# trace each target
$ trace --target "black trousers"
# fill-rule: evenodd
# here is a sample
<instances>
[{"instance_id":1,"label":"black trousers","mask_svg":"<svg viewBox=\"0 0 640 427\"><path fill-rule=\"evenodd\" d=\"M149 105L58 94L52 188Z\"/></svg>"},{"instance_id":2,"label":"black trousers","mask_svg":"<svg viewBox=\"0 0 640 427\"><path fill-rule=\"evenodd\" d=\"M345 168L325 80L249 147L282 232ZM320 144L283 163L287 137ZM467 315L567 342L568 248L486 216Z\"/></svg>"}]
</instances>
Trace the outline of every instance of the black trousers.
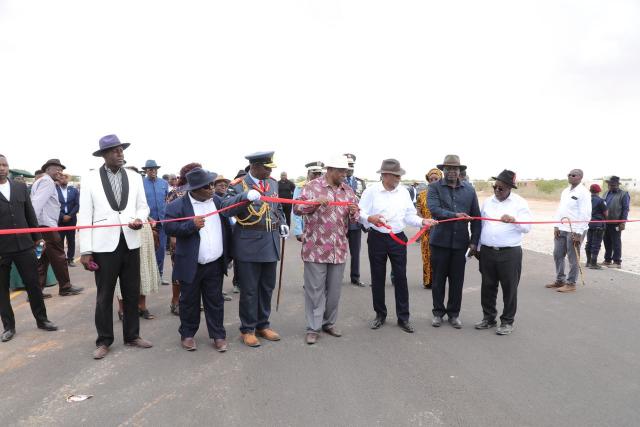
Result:
<instances>
[{"instance_id":1,"label":"black trousers","mask_svg":"<svg viewBox=\"0 0 640 427\"><path fill-rule=\"evenodd\" d=\"M181 282L179 305L180 323L179 332L182 338L194 337L199 328L200 320L200 301L202 300L204 307L204 313L208 332L210 339L223 339L227 337L224 326L224 299L222 293L222 289L224 277L224 262L221 258L208 264L198 264L195 277L192 283Z\"/></svg>"},{"instance_id":2,"label":"black trousers","mask_svg":"<svg viewBox=\"0 0 640 427\"><path fill-rule=\"evenodd\" d=\"M386 318L387 314L387 309L385 303L385 287L387 259L390 259L392 272L394 276L394 284L396 312L397 319L403 321L408 321L410 316L409 307L409 297L406 274L407 254L406 246L401 245L392 240L389 234L385 233L381 233L375 230L371 229L368 235L367 241L372 283L371 285L374 311L378 315ZM407 238L403 232L396 235L406 242Z\"/></svg>"},{"instance_id":3,"label":"black trousers","mask_svg":"<svg viewBox=\"0 0 640 427\"><path fill-rule=\"evenodd\" d=\"M120 287L123 298L123 336L125 342L130 342L139 337L139 322L138 303L140 291L140 261L139 248L129 250L123 234L121 234L119 244L113 252L93 253L93 257L99 268L95 273L97 292L95 316L95 323L98 335L96 342L97 346L104 345L109 346L114 342L113 321L113 302L116 280L120 278Z\"/></svg>"},{"instance_id":4,"label":"black trousers","mask_svg":"<svg viewBox=\"0 0 640 427\"><path fill-rule=\"evenodd\" d=\"M615 229L620 226L617 224L606 224L605 229L604 237L605 255L605 261L617 263L621 263L621 253L622 249L621 238L621 231Z\"/></svg>"},{"instance_id":5,"label":"black trousers","mask_svg":"<svg viewBox=\"0 0 640 427\"><path fill-rule=\"evenodd\" d=\"M521 247L504 248L500 250L496 250L492 248L484 246L481 248L479 266L482 279L481 286L481 302L484 318L493 321L497 317L496 302L498 291L498 283L502 289L504 306L502 315L500 318L502 324L513 324L517 306L517 290L520 279L522 266L522 251Z\"/></svg>"},{"instance_id":6,"label":"black trousers","mask_svg":"<svg viewBox=\"0 0 640 427\"><path fill-rule=\"evenodd\" d=\"M362 232L361 228L353 230L349 229L347 234L348 238L350 255L350 278L353 282L360 279L360 260L361 240Z\"/></svg>"},{"instance_id":7,"label":"black trousers","mask_svg":"<svg viewBox=\"0 0 640 427\"><path fill-rule=\"evenodd\" d=\"M432 312L434 316L444 316L446 313L449 318L458 317L461 308L462 292L466 262L465 257L466 249L455 249L430 245L433 276L432 290L433 308ZM446 308L444 302L446 285L447 279L449 284L448 297Z\"/></svg>"},{"instance_id":8,"label":"black trousers","mask_svg":"<svg viewBox=\"0 0 640 427\"><path fill-rule=\"evenodd\" d=\"M42 293L39 287L37 261L34 251L30 249L28 250L11 254L2 254L0 258L0 316L5 330L10 329L15 329L15 319L10 300L10 273L12 261L15 264L25 286L29 298L30 308L38 324L47 320L47 315Z\"/></svg>"},{"instance_id":9,"label":"black trousers","mask_svg":"<svg viewBox=\"0 0 640 427\"><path fill-rule=\"evenodd\" d=\"M61 236L58 232L47 232L42 234L44 242L46 243L44 251L38 261L39 284L42 290L46 285L46 281L49 264L51 265L59 286L60 290L71 287L67 261L67 256L64 250L64 245Z\"/></svg>"},{"instance_id":10,"label":"black trousers","mask_svg":"<svg viewBox=\"0 0 640 427\"><path fill-rule=\"evenodd\" d=\"M270 327L269 319L271 310L271 301L272 295L276 282L276 270L277 262L246 262L235 260L237 264L239 277L238 278L240 290L239 313L241 323L240 332L245 333L252 332L256 329L264 329Z\"/></svg>"},{"instance_id":11,"label":"black trousers","mask_svg":"<svg viewBox=\"0 0 640 427\"><path fill-rule=\"evenodd\" d=\"M286 221L286 223L289 227L291 224L291 220L292 204L287 203L283 203L282 206L285 215Z\"/></svg>"},{"instance_id":12,"label":"black trousers","mask_svg":"<svg viewBox=\"0 0 640 427\"><path fill-rule=\"evenodd\" d=\"M589 228L587 234L587 239L585 247L587 264L593 260L594 264L596 262L600 250L604 235L604 227L600 228Z\"/></svg>"},{"instance_id":13,"label":"black trousers","mask_svg":"<svg viewBox=\"0 0 640 427\"><path fill-rule=\"evenodd\" d=\"M70 230L64 231L59 232L63 247L66 239L67 248L66 257L67 260L73 260L75 253L75 246L76 230Z\"/></svg>"}]
</instances>

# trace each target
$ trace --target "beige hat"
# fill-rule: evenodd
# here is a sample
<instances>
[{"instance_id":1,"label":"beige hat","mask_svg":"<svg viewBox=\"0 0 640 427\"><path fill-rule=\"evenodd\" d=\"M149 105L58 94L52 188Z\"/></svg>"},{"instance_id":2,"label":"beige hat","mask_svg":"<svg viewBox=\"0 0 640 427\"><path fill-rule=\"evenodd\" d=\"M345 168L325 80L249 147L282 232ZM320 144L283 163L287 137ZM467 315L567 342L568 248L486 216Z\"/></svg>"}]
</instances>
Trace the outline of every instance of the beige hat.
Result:
<instances>
[{"instance_id":1,"label":"beige hat","mask_svg":"<svg viewBox=\"0 0 640 427\"><path fill-rule=\"evenodd\" d=\"M349 169L351 168L348 159L343 155L337 155L332 157L326 161L324 163L325 168Z\"/></svg>"}]
</instances>

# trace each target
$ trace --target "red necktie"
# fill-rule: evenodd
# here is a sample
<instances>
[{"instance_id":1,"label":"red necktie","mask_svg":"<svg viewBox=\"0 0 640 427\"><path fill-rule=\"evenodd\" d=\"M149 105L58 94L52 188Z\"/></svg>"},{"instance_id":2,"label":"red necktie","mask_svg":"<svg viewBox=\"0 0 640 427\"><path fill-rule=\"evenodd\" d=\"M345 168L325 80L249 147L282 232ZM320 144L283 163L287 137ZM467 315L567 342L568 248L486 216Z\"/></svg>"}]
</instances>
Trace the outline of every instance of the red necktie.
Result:
<instances>
[{"instance_id":1,"label":"red necktie","mask_svg":"<svg viewBox=\"0 0 640 427\"><path fill-rule=\"evenodd\" d=\"M259 183L261 192L264 193L265 191L264 181L262 180L261 179Z\"/></svg>"}]
</instances>

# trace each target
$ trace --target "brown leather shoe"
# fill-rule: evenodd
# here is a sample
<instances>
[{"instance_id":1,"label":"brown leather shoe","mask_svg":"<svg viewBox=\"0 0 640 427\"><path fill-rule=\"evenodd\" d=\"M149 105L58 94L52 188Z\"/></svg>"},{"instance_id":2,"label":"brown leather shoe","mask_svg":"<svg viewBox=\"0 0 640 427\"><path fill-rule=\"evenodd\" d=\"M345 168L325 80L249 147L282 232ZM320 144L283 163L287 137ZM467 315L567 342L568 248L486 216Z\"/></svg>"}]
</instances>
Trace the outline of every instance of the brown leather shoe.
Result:
<instances>
[{"instance_id":1,"label":"brown leather shoe","mask_svg":"<svg viewBox=\"0 0 640 427\"><path fill-rule=\"evenodd\" d=\"M316 343L319 337L319 334L315 332L308 332L306 335L306 336L305 340L308 345L312 345Z\"/></svg>"},{"instance_id":2,"label":"brown leather shoe","mask_svg":"<svg viewBox=\"0 0 640 427\"><path fill-rule=\"evenodd\" d=\"M258 347L261 345L259 340L257 339L255 334L253 333L241 333L241 339L245 345L249 346L250 347Z\"/></svg>"},{"instance_id":3,"label":"brown leather shoe","mask_svg":"<svg viewBox=\"0 0 640 427\"><path fill-rule=\"evenodd\" d=\"M193 351L197 350L197 345L194 338L192 337L187 337L181 340L181 344L184 349L188 351Z\"/></svg>"},{"instance_id":4,"label":"brown leather shoe","mask_svg":"<svg viewBox=\"0 0 640 427\"><path fill-rule=\"evenodd\" d=\"M563 286L557 289L557 292L567 293L570 292L575 292L576 290L576 286L577 285L568 283Z\"/></svg>"},{"instance_id":5,"label":"brown leather shoe","mask_svg":"<svg viewBox=\"0 0 640 427\"><path fill-rule=\"evenodd\" d=\"M264 338L270 341L278 341L281 339L278 333L276 333L273 329L269 328L264 328L266 329L260 329L256 330L256 335L260 337Z\"/></svg>"},{"instance_id":6,"label":"brown leather shoe","mask_svg":"<svg viewBox=\"0 0 640 427\"><path fill-rule=\"evenodd\" d=\"M213 347L219 352L226 352L228 348L228 345L226 339L214 339Z\"/></svg>"},{"instance_id":7,"label":"brown leather shoe","mask_svg":"<svg viewBox=\"0 0 640 427\"><path fill-rule=\"evenodd\" d=\"M105 357L109 351L109 347L105 345L101 345L96 348L96 349L93 354L93 358L97 360L101 359Z\"/></svg>"},{"instance_id":8,"label":"brown leather shoe","mask_svg":"<svg viewBox=\"0 0 640 427\"><path fill-rule=\"evenodd\" d=\"M341 331L340 331L333 326L327 326L329 327L324 327L322 328L324 332L332 336L337 337L341 337L342 335Z\"/></svg>"},{"instance_id":9,"label":"brown leather shoe","mask_svg":"<svg viewBox=\"0 0 640 427\"><path fill-rule=\"evenodd\" d=\"M563 287L566 283L559 281L555 281L555 282L545 285L545 288L559 288Z\"/></svg>"},{"instance_id":10,"label":"brown leather shoe","mask_svg":"<svg viewBox=\"0 0 640 427\"><path fill-rule=\"evenodd\" d=\"M125 345L130 346L141 348L150 348L153 346L152 343L140 337L139 337L134 340L129 342L126 342Z\"/></svg>"}]
</instances>

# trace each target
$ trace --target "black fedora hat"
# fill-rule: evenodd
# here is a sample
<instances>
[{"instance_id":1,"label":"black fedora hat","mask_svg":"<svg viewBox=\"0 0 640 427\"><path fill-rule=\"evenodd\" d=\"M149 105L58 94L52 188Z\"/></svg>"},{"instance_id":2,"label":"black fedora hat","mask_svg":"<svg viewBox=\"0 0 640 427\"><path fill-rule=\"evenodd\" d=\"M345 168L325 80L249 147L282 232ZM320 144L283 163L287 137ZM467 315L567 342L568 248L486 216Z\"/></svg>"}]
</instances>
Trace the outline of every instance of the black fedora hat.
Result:
<instances>
[{"instance_id":1,"label":"black fedora hat","mask_svg":"<svg viewBox=\"0 0 640 427\"><path fill-rule=\"evenodd\" d=\"M58 166L62 168L63 170L67 168L63 165L61 163L59 159L50 159L40 168L43 172L44 171L50 166Z\"/></svg>"},{"instance_id":2,"label":"black fedora hat","mask_svg":"<svg viewBox=\"0 0 640 427\"><path fill-rule=\"evenodd\" d=\"M186 174L187 184L181 187L180 191L196 190L214 182L218 176L215 172L210 172L201 168L194 168Z\"/></svg>"},{"instance_id":3,"label":"black fedora hat","mask_svg":"<svg viewBox=\"0 0 640 427\"><path fill-rule=\"evenodd\" d=\"M496 177L492 177L493 181L494 180L500 181L508 185L513 189L517 189L516 182L516 176L515 172L505 169Z\"/></svg>"},{"instance_id":4,"label":"black fedora hat","mask_svg":"<svg viewBox=\"0 0 640 427\"><path fill-rule=\"evenodd\" d=\"M101 157L105 151L118 146L122 146L123 150L130 146L130 143L124 143L120 142L120 141L116 135L106 135L99 140L99 149L93 153L93 156Z\"/></svg>"},{"instance_id":5,"label":"black fedora hat","mask_svg":"<svg viewBox=\"0 0 640 427\"><path fill-rule=\"evenodd\" d=\"M620 183L620 177L613 175L607 180L606 179L606 183Z\"/></svg>"}]
</instances>

